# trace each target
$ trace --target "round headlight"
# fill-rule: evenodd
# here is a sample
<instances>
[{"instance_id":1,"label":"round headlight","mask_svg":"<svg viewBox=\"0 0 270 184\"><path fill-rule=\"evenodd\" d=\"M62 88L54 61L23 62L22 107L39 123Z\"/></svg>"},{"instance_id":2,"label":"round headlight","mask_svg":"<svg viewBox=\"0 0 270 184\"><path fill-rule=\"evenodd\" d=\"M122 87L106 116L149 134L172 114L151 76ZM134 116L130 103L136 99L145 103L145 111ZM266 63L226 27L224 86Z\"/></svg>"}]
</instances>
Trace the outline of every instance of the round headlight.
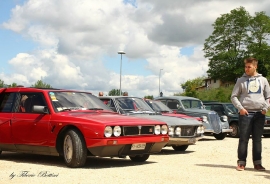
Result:
<instances>
[{"instance_id":1,"label":"round headlight","mask_svg":"<svg viewBox=\"0 0 270 184\"><path fill-rule=\"evenodd\" d=\"M168 130L168 129L167 125L162 125L161 130L161 134L164 134L162 135L167 134Z\"/></svg>"},{"instance_id":2,"label":"round headlight","mask_svg":"<svg viewBox=\"0 0 270 184\"><path fill-rule=\"evenodd\" d=\"M156 125L155 128L155 134L158 135L160 134L161 129L160 125Z\"/></svg>"},{"instance_id":3,"label":"round headlight","mask_svg":"<svg viewBox=\"0 0 270 184\"><path fill-rule=\"evenodd\" d=\"M203 135L204 131L204 126L201 126L201 132Z\"/></svg>"},{"instance_id":4,"label":"round headlight","mask_svg":"<svg viewBox=\"0 0 270 184\"><path fill-rule=\"evenodd\" d=\"M119 126L115 126L113 130L114 137L115 136L117 137L121 135L121 127Z\"/></svg>"},{"instance_id":5,"label":"round headlight","mask_svg":"<svg viewBox=\"0 0 270 184\"><path fill-rule=\"evenodd\" d=\"M207 116L203 116L201 117L203 122L207 122Z\"/></svg>"},{"instance_id":6,"label":"round headlight","mask_svg":"<svg viewBox=\"0 0 270 184\"><path fill-rule=\"evenodd\" d=\"M228 117L224 115L225 116L221 116L221 120L224 122L228 121Z\"/></svg>"},{"instance_id":7,"label":"round headlight","mask_svg":"<svg viewBox=\"0 0 270 184\"><path fill-rule=\"evenodd\" d=\"M181 135L181 128L180 127L176 127L175 130L175 134L179 136Z\"/></svg>"},{"instance_id":8,"label":"round headlight","mask_svg":"<svg viewBox=\"0 0 270 184\"><path fill-rule=\"evenodd\" d=\"M172 136L173 134L174 136L174 128L173 127L169 127L169 133L168 134Z\"/></svg>"},{"instance_id":9,"label":"round headlight","mask_svg":"<svg viewBox=\"0 0 270 184\"><path fill-rule=\"evenodd\" d=\"M106 137L111 137L112 135L112 127L108 126L106 128L105 126L104 135Z\"/></svg>"},{"instance_id":10,"label":"round headlight","mask_svg":"<svg viewBox=\"0 0 270 184\"><path fill-rule=\"evenodd\" d=\"M201 126L197 128L197 134L203 134L204 132L204 128L205 127Z\"/></svg>"}]
</instances>

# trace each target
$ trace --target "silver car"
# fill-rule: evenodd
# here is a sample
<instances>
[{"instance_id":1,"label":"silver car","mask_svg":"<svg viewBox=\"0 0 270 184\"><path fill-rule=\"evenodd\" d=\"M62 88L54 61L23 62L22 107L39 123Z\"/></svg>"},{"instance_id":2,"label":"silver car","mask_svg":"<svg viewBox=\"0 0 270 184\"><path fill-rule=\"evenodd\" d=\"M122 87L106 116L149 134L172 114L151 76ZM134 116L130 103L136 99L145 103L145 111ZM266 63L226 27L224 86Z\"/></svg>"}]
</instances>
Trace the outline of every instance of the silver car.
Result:
<instances>
[{"instance_id":1,"label":"silver car","mask_svg":"<svg viewBox=\"0 0 270 184\"><path fill-rule=\"evenodd\" d=\"M171 96L169 97L159 97L155 98L155 100L159 100L169 107L171 109L177 113L185 114L191 116L197 117L201 117L203 120L203 122L205 134L213 134L214 137L218 140L223 140L229 132L232 132L232 129L229 128L228 118L224 115L220 117L219 116L215 111L206 110L201 100L200 100L196 98L184 96Z\"/></svg>"},{"instance_id":2,"label":"silver car","mask_svg":"<svg viewBox=\"0 0 270 184\"><path fill-rule=\"evenodd\" d=\"M166 146L172 146L175 151L184 151L191 145L195 144L198 140L203 138L204 128L202 122L192 118L180 118L176 117L164 116L159 113L156 113L142 98L125 96L101 96L100 99L114 111L120 114L155 120L163 121L168 125L169 129L169 141Z\"/></svg>"}]
</instances>

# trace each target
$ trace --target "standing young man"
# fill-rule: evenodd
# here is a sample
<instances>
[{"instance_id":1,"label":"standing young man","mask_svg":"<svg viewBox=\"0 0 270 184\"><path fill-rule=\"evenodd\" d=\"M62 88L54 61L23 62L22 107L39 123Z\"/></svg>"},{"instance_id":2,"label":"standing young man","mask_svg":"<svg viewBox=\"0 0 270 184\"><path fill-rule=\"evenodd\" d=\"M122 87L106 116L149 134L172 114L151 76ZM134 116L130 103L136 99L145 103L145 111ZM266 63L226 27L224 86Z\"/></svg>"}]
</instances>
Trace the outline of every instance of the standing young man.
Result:
<instances>
[{"instance_id":1,"label":"standing young man","mask_svg":"<svg viewBox=\"0 0 270 184\"><path fill-rule=\"evenodd\" d=\"M254 169L264 171L265 169L262 165L261 159L262 146L261 139L263 132L266 112L270 108L269 104L270 92L269 84L266 78L264 77L256 71L258 62L255 58L248 58L244 60L245 66L245 72L242 77L238 79L235 85L231 95L231 100L234 105L239 111L239 128L240 136L238 146L238 153L237 170L240 171L244 170L246 165L247 152L250 135L252 135L253 148L252 149L252 154Z\"/></svg>"}]
</instances>

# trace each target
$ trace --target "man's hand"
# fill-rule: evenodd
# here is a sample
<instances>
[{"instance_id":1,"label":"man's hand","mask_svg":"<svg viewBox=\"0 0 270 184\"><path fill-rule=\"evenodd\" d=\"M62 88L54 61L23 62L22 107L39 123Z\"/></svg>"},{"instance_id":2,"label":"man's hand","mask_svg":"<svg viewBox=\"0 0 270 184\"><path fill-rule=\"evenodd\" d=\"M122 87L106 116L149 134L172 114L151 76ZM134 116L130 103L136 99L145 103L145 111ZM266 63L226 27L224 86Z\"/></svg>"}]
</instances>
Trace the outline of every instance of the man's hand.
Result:
<instances>
[{"instance_id":1,"label":"man's hand","mask_svg":"<svg viewBox=\"0 0 270 184\"><path fill-rule=\"evenodd\" d=\"M263 110L260 112L264 115L267 113L265 112L267 111Z\"/></svg>"},{"instance_id":2,"label":"man's hand","mask_svg":"<svg viewBox=\"0 0 270 184\"><path fill-rule=\"evenodd\" d=\"M241 114L239 115L248 115L248 111L247 110L243 108L244 109L241 109L239 113Z\"/></svg>"}]
</instances>

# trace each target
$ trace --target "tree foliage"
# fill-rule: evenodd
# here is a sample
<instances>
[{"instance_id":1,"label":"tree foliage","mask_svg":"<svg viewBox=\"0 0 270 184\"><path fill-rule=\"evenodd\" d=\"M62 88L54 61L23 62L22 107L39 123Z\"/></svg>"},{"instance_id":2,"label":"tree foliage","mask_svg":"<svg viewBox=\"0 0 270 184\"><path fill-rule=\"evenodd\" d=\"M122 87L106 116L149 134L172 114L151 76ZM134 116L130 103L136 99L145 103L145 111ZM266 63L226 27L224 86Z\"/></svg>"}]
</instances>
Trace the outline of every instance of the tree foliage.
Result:
<instances>
[{"instance_id":1,"label":"tree foliage","mask_svg":"<svg viewBox=\"0 0 270 184\"><path fill-rule=\"evenodd\" d=\"M244 7L233 9L229 14L224 14L217 18L213 25L214 30L210 36L205 40L204 47L205 57L209 59L209 69L207 72L209 76L214 79L219 79L223 81L234 81L244 73L243 63L244 59L251 56L257 58L259 61L258 72L267 77L267 70L270 69L270 47L266 41L270 34L270 17L265 14L265 12L256 12L253 17L246 11Z\"/></svg>"},{"instance_id":2,"label":"tree foliage","mask_svg":"<svg viewBox=\"0 0 270 184\"><path fill-rule=\"evenodd\" d=\"M111 89L113 90L109 91L108 95L111 96L119 96L120 94L120 89ZM122 93L123 95L123 92Z\"/></svg>"},{"instance_id":3,"label":"tree foliage","mask_svg":"<svg viewBox=\"0 0 270 184\"><path fill-rule=\"evenodd\" d=\"M0 79L0 87L3 88L4 86L4 81Z\"/></svg>"},{"instance_id":4,"label":"tree foliage","mask_svg":"<svg viewBox=\"0 0 270 184\"><path fill-rule=\"evenodd\" d=\"M154 99L153 95L148 95L143 97L146 99Z\"/></svg>"},{"instance_id":5,"label":"tree foliage","mask_svg":"<svg viewBox=\"0 0 270 184\"><path fill-rule=\"evenodd\" d=\"M231 102L231 100L230 99L233 87L233 85L232 85L228 87L212 88L205 90L199 91L197 97L203 101L212 101L227 102Z\"/></svg>"},{"instance_id":6,"label":"tree foliage","mask_svg":"<svg viewBox=\"0 0 270 184\"><path fill-rule=\"evenodd\" d=\"M38 80L35 84L30 87L41 88L53 88L51 85L46 83L41 80Z\"/></svg>"},{"instance_id":7,"label":"tree foliage","mask_svg":"<svg viewBox=\"0 0 270 184\"><path fill-rule=\"evenodd\" d=\"M177 96L182 95L184 96L197 97L197 92L196 88L200 86L204 85L205 82L204 81L205 77L197 77L197 78L190 80L186 81L186 82L181 84L182 90L183 88L183 93L175 94L173 95Z\"/></svg>"}]
</instances>

